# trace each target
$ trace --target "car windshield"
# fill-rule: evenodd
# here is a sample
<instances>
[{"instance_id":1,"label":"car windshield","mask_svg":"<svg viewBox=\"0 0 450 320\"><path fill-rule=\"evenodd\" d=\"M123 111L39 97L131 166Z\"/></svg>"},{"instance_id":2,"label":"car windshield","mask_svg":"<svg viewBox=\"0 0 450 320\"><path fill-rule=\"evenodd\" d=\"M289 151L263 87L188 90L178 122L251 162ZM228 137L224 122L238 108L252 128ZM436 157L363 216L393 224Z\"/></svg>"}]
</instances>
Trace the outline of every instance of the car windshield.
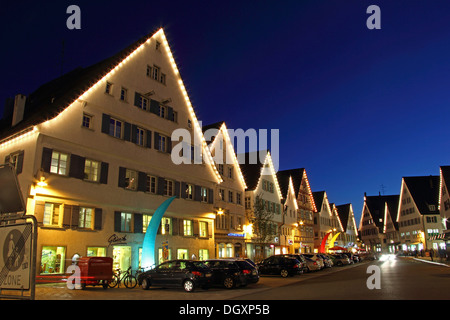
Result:
<instances>
[{"instance_id":1,"label":"car windshield","mask_svg":"<svg viewBox=\"0 0 450 320\"><path fill-rule=\"evenodd\" d=\"M236 264L241 268L254 268L251 264L246 261L236 261Z\"/></svg>"},{"instance_id":2,"label":"car windshield","mask_svg":"<svg viewBox=\"0 0 450 320\"><path fill-rule=\"evenodd\" d=\"M198 261L193 261L191 262L195 267L203 269L208 269L208 266L203 263L204 262Z\"/></svg>"}]
</instances>

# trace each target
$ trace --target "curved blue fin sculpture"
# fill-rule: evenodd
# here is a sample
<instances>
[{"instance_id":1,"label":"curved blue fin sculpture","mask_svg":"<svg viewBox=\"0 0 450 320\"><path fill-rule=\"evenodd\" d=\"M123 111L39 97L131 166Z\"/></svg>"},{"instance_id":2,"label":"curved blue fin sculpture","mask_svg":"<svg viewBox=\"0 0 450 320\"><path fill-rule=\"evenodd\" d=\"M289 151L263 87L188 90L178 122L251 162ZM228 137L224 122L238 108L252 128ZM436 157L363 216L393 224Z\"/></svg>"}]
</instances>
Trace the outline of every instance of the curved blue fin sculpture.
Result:
<instances>
[{"instance_id":1,"label":"curved blue fin sculpture","mask_svg":"<svg viewBox=\"0 0 450 320\"><path fill-rule=\"evenodd\" d=\"M171 202L177 197L173 196L162 203L157 209L153 215L147 228L146 233L144 239L142 250L141 265L143 268L147 269L155 264L155 248L156 236L158 228L161 222L163 216Z\"/></svg>"}]
</instances>

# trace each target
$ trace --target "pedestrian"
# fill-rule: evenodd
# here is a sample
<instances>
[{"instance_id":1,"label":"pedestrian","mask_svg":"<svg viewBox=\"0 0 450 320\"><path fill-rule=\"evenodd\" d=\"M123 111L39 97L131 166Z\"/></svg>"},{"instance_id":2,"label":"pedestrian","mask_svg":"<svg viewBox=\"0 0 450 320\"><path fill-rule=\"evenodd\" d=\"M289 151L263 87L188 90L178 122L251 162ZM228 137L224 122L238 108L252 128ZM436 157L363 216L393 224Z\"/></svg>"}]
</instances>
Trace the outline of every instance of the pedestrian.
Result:
<instances>
[{"instance_id":1,"label":"pedestrian","mask_svg":"<svg viewBox=\"0 0 450 320\"><path fill-rule=\"evenodd\" d=\"M430 254L431 261L433 261L433 249L430 249L429 255Z\"/></svg>"}]
</instances>

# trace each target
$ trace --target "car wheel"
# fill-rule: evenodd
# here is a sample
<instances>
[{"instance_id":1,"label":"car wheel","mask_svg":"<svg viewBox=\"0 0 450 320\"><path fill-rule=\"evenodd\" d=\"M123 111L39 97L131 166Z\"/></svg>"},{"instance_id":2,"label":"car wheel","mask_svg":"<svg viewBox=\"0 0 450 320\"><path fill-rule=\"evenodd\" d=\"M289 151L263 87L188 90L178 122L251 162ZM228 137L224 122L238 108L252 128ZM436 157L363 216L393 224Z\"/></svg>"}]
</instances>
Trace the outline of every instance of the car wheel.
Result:
<instances>
[{"instance_id":1,"label":"car wheel","mask_svg":"<svg viewBox=\"0 0 450 320\"><path fill-rule=\"evenodd\" d=\"M285 278L289 276L289 274L288 270L284 269L282 269L281 271L281 275L284 279Z\"/></svg>"},{"instance_id":2,"label":"car wheel","mask_svg":"<svg viewBox=\"0 0 450 320\"><path fill-rule=\"evenodd\" d=\"M194 291L194 282L192 280L188 279L183 283L184 290L187 292L191 292Z\"/></svg>"},{"instance_id":3,"label":"car wheel","mask_svg":"<svg viewBox=\"0 0 450 320\"><path fill-rule=\"evenodd\" d=\"M224 280L223 284L225 288L230 289L231 289L235 286L235 282L233 278L231 277L226 277Z\"/></svg>"},{"instance_id":4,"label":"car wheel","mask_svg":"<svg viewBox=\"0 0 450 320\"><path fill-rule=\"evenodd\" d=\"M149 289L150 285L150 281L146 278L145 277L142 281L142 285L141 283L142 289L147 290Z\"/></svg>"}]
</instances>

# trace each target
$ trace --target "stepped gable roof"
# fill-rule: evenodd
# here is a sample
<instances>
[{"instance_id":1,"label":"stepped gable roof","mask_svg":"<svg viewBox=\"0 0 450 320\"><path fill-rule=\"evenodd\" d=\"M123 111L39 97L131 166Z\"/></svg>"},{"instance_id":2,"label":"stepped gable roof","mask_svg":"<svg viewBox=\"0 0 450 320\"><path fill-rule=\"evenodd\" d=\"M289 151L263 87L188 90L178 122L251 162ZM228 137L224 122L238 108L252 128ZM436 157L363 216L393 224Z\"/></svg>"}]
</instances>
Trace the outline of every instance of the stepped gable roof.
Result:
<instances>
[{"instance_id":1,"label":"stepped gable roof","mask_svg":"<svg viewBox=\"0 0 450 320\"><path fill-rule=\"evenodd\" d=\"M440 176L423 176L403 177L403 178L414 201L418 209L421 214L439 214L438 206L440 186Z\"/></svg>"},{"instance_id":2,"label":"stepped gable roof","mask_svg":"<svg viewBox=\"0 0 450 320\"><path fill-rule=\"evenodd\" d=\"M375 224L379 229L380 233L383 231L385 215L385 204L388 203L392 206L393 202L397 201L397 207L398 205L399 195L380 195L376 196L365 196L365 202L369 210L373 220ZM388 209L391 210L391 208Z\"/></svg>"},{"instance_id":3,"label":"stepped gable roof","mask_svg":"<svg viewBox=\"0 0 450 320\"><path fill-rule=\"evenodd\" d=\"M0 125L0 139L2 139L35 125L42 123L55 117L75 101L86 91L105 76L129 55L158 31L157 30L144 36L116 54L110 57L88 67L79 67L61 76L42 85L32 93L27 96L24 113L23 120L13 127L11 127L12 115L1 120Z\"/></svg>"}]
</instances>

